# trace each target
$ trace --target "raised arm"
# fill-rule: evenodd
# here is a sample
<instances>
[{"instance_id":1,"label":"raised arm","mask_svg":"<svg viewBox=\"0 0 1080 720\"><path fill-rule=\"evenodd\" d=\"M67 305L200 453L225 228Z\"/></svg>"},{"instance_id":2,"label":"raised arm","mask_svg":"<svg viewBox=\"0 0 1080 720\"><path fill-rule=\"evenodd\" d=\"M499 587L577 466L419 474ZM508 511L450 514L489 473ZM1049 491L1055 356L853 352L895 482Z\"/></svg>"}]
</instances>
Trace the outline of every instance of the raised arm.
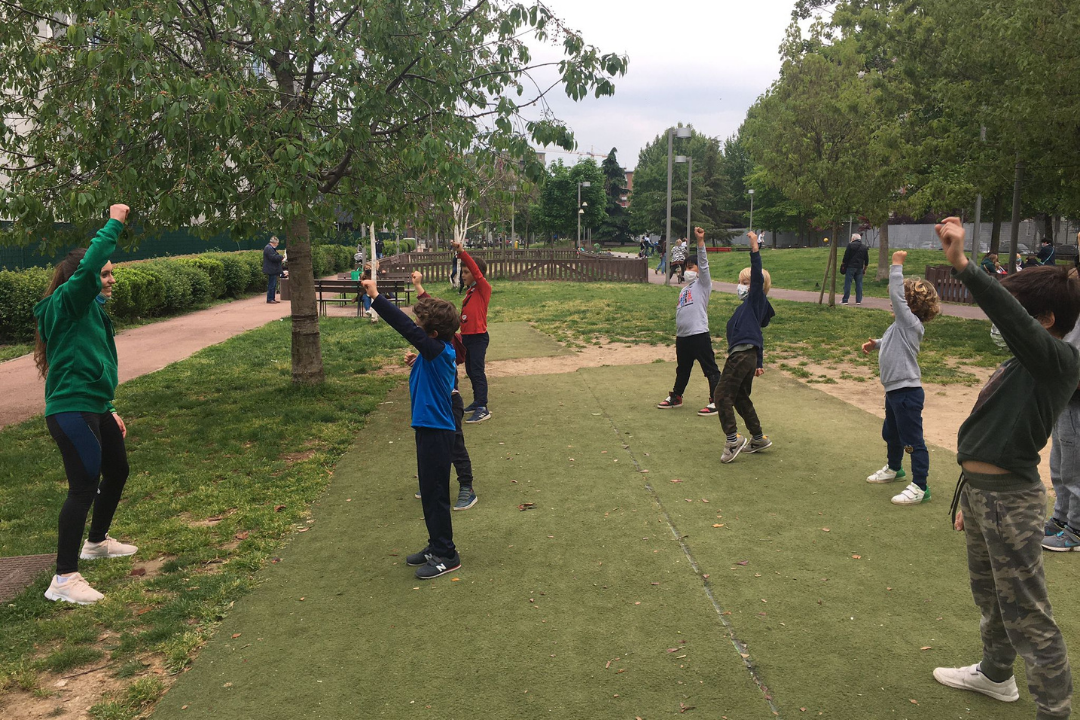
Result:
<instances>
[{"instance_id":1,"label":"raised arm","mask_svg":"<svg viewBox=\"0 0 1080 720\"><path fill-rule=\"evenodd\" d=\"M907 302L904 283L903 266L907 255L906 251L897 251L893 253L889 279L889 293L896 321L903 326L915 326L920 322L910 309Z\"/></svg>"},{"instance_id":2,"label":"raised arm","mask_svg":"<svg viewBox=\"0 0 1080 720\"><path fill-rule=\"evenodd\" d=\"M437 339L431 337L405 314L392 303L378 293L376 280L369 279L361 281L366 293L372 300L372 307L379 315L383 319L405 339L416 348L420 355L429 360L436 358L444 351L444 343Z\"/></svg>"},{"instance_id":3,"label":"raised arm","mask_svg":"<svg viewBox=\"0 0 1080 720\"><path fill-rule=\"evenodd\" d=\"M699 291L704 300L707 301L711 292L711 278L707 248L705 244L705 234L703 228L695 227L694 232L696 240L699 275Z\"/></svg>"},{"instance_id":4,"label":"raised arm","mask_svg":"<svg viewBox=\"0 0 1080 720\"><path fill-rule=\"evenodd\" d=\"M110 207L110 219L92 240L90 246L73 275L54 292L65 312L72 315L82 315L101 291L100 274L116 247L117 240L123 228L129 212L128 205L117 204Z\"/></svg>"}]
</instances>

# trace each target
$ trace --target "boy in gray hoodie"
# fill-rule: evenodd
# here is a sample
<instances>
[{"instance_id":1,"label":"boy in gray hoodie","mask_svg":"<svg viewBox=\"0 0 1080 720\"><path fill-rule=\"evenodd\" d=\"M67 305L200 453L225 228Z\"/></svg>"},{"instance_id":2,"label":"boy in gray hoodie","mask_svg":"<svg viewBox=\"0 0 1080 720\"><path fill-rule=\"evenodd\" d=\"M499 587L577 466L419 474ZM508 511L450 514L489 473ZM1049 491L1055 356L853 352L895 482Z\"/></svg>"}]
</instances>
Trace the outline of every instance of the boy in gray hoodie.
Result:
<instances>
[{"instance_id":1,"label":"boy in gray hoodie","mask_svg":"<svg viewBox=\"0 0 1080 720\"><path fill-rule=\"evenodd\" d=\"M922 411L925 399L918 360L925 323L937 316L941 309L935 287L924 280L904 280L903 265L907 255L905 251L893 252L889 281L889 292L895 319L880 340L871 339L862 345L863 354L868 354L872 349L879 348L880 378L885 390L885 419L881 434L887 445L887 465L867 478L868 483L887 483L906 476L901 463L905 451L911 454L912 482L899 494L892 498L892 503L899 505L916 505L930 500L931 494L927 486L929 455L924 441L922 425Z\"/></svg>"},{"instance_id":2,"label":"boy in gray hoodie","mask_svg":"<svg viewBox=\"0 0 1080 720\"><path fill-rule=\"evenodd\" d=\"M712 399L721 374L716 362L712 344L707 312L711 289L711 279L703 229L697 226L694 230L698 253L689 257L686 266L685 277L689 282L680 293L676 313L676 345L677 367L675 384L669 396L656 406L661 409L681 408L683 394L688 383L695 360L699 363L708 381L710 402L697 413L704 417L717 415L717 409Z\"/></svg>"}]
</instances>

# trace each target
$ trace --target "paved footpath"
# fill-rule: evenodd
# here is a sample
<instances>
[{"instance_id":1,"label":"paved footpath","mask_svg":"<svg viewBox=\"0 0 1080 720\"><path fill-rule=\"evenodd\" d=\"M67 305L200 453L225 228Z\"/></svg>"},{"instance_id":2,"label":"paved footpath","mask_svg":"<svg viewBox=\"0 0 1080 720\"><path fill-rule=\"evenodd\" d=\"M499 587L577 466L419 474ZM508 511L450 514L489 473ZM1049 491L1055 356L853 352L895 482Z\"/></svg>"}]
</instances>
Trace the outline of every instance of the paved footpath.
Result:
<instances>
[{"instance_id":1,"label":"paved footpath","mask_svg":"<svg viewBox=\"0 0 1080 720\"><path fill-rule=\"evenodd\" d=\"M188 357L197 351L291 314L290 303L268 304L263 295L222 304L203 310L124 331L116 336L120 383L159 370L168 365ZM44 381L39 378L32 354L0 363L0 427L24 421L44 412Z\"/></svg>"},{"instance_id":2,"label":"paved footpath","mask_svg":"<svg viewBox=\"0 0 1080 720\"><path fill-rule=\"evenodd\" d=\"M769 298L808 303L818 303L818 291L810 291L790 290L773 287L769 293ZM968 319L987 319L986 315L978 306L942 303L941 307L943 315ZM864 295L861 307L891 311L891 304L888 298L871 297ZM735 294L737 285L713 281L714 290L731 294ZM664 285L664 276L654 273L654 265L650 264L649 276L649 283ZM839 299L843 292L837 292L837 305L841 306ZM822 302L827 305L828 299L828 292ZM655 260L654 256L649 258L651 264ZM842 289L842 278L838 278L840 283ZM855 309L853 302L850 308Z\"/></svg>"}]
</instances>

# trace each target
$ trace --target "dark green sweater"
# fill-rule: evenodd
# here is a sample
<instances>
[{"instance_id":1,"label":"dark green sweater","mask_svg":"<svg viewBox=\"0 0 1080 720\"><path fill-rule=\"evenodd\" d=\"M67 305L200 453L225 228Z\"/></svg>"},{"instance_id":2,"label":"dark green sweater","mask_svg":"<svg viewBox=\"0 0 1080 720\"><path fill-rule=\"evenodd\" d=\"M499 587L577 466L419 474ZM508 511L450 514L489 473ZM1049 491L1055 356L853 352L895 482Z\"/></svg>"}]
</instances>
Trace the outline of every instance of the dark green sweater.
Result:
<instances>
[{"instance_id":1,"label":"dark green sweater","mask_svg":"<svg viewBox=\"0 0 1080 720\"><path fill-rule=\"evenodd\" d=\"M115 248L123 223L111 219L97 234L75 272L69 279L35 306L34 312L39 332L45 343L49 370L45 385L46 416L64 412L81 412L104 413L114 410L111 403L118 381L118 365L111 321L97 300L101 290L100 273Z\"/></svg>"},{"instance_id":2,"label":"dark green sweater","mask_svg":"<svg viewBox=\"0 0 1080 720\"><path fill-rule=\"evenodd\" d=\"M1032 485L1039 483L1039 452L1045 447L1057 418L1068 403L1080 380L1080 352L1072 345L1050 335L999 282L972 262L962 273L953 273L970 289L976 301L1000 331L1013 356L998 368L981 392L974 408L958 432L958 463L970 460L985 462L1010 471L1014 476L980 476L979 488L990 490L1018 489L1018 477Z\"/></svg>"}]
</instances>

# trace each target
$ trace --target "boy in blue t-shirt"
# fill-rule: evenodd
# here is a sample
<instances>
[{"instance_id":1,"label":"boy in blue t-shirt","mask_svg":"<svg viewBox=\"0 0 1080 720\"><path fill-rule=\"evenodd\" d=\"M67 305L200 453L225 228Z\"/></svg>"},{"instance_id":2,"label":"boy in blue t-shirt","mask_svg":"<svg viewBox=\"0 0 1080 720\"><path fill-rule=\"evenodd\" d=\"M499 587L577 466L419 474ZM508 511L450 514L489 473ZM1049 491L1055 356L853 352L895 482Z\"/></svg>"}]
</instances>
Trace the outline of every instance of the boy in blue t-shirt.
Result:
<instances>
[{"instance_id":1,"label":"boy in blue t-shirt","mask_svg":"<svg viewBox=\"0 0 1080 720\"><path fill-rule=\"evenodd\" d=\"M431 579L458 569L461 561L453 541L449 484L452 453L455 439L455 423L451 399L456 377L456 352L451 342L460 325L456 308L447 301L430 298L421 299L414 307L417 324L378 292L376 279L366 279L362 284L374 310L391 326L415 347L419 355L413 364L409 381L412 423L415 433L419 486L429 540L424 549L407 557L408 566L418 566L416 578Z\"/></svg>"}]
</instances>

